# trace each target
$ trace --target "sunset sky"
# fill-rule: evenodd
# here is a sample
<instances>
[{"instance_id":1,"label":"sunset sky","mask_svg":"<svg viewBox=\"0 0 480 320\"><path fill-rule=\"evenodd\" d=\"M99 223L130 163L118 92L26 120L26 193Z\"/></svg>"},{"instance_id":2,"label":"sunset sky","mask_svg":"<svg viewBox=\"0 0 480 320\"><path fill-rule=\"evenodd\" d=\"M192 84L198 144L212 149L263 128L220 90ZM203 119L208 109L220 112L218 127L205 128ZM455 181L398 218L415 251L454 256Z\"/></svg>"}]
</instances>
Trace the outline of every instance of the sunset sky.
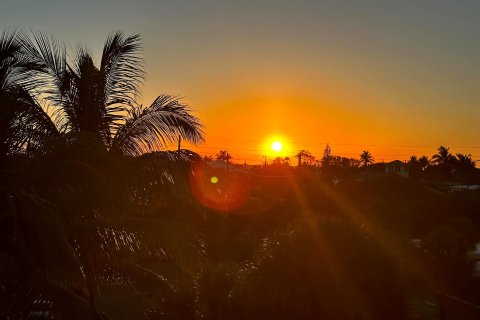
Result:
<instances>
[{"instance_id":1,"label":"sunset sky","mask_svg":"<svg viewBox=\"0 0 480 320\"><path fill-rule=\"evenodd\" d=\"M320 158L325 143L330 143L334 154L355 157L363 150L370 150L377 161L409 158L410 154L431 155L440 144L451 147L452 152L470 153L480 161L480 0L379 1L175 1L106 1L0 0L0 27L13 26L38 29L52 34L73 46L78 42L85 43L98 58L104 41L110 31L121 30L127 33L141 33L144 42L147 77L144 89L144 103L149 104L160 92L177 95L194 108L206 127L206 143L196 150L202 154L215 154L221 149L228 149L237 162L260 163L265 154L270 160L274 154L266 146L277 138L284 143L285 155L292 155L301 149L307 149Z\"/></svg>"}]
</instances>

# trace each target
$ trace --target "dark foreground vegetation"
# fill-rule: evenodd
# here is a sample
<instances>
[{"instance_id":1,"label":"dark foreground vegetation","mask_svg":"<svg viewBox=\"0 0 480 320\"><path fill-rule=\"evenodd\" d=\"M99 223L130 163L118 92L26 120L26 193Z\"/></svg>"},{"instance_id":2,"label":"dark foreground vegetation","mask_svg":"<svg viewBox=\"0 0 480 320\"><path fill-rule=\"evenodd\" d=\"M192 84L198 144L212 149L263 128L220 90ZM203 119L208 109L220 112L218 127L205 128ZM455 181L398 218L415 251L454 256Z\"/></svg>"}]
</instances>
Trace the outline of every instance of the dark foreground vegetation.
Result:
<instances>
[{"instance_id":1,"label":"dark foreground vegetation","mask_svg":"<svg viewBox=\"0 0 480 320\"><path fill-rule=\"evenodd\" d=\"M440 295L447 293L480 304L480 285L472 272L473 262L467 254L478 240L480 221L480 192L474 189L452 194L443 182L461 178L473 185L478 179L478 170L471 166L463 171L458 169L458 162L440 162L423 166L411 160L411 177L407 178L383 171L374 165L372 156L364 153L363 166L329 155L319 163L305 163L293 169L286 160L262 167L237 166L225 159L225 167L215 168L206 160L187 150L160 151L169 143L182 139L197 143L203 140L202 126L186 106L171 96L162 95L149 107L137 106L136 101L143 76L138 36L126 37L120 33L112 34L107 40L98 66L85 49L78 49L68 61L63 45L40 33L29 36L9 30L0 39L1 184L0 191L0 319L380 319L438 319L441 310ZM425 310L428 301L433 308Z\"/></svg>"}]
</instances>

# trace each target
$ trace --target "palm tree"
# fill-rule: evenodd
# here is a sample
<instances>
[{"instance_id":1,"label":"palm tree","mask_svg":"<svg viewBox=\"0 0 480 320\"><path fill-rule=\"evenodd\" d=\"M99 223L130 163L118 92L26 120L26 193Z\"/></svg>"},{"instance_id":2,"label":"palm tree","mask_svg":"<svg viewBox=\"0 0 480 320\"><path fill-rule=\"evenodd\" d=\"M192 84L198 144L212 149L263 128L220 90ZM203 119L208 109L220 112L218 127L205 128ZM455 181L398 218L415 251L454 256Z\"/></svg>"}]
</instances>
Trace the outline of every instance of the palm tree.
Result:
<instances>
[{"instance_id":1,"label":"palm tree","mask_svg":"<svg viewBox=\"0 0 480 320\"><path fill-rule=\"evenodd\" d=\"M360 160L363 167L365 167L369 166L369 165L374 163L374 158L370 152L366 150L364 150L360 155Z\"/></svg>"},{"instance_id":2,"label":"palm tree","mask_svg":"<svg viewBox=\"0 0 480 320\"><path fill-rule=\"evenodd\" d=\"M2 181L0 190L1 234L0 265L5 266L0 272L3 288L7 294L2 293L3 307L0 313L0 318L18 317L21 313L29 315L33 304L41 295L45 299L57 298L56 309L51 315L66 314L74 314L75 319L86 318L92 314L86 301L84 281L81 269L71 247L66 239L63 224L57 219L58 212L51 202L32 192L31 188L25 186L25 182L33 178L30 174L24 176L20 173L27 171L21 158L12 158L12 155L27 151L30 146L41 140L42 132L54 134L56 130L43 120L48 117L29 91L33 71L40 70L40 66L25 51L19 38L21 33L14 29L5 29L0 36L0 163L0 181ZM52 312L48 305L37 304L36 308L44 308Z\"/></svg>"},{"instance_id":3,"label":"palm tree","mask_svg":"<svg viewBox=\"0 0 480 320\"><path fill-rule=\"evenodd\" d=\"M46 133L51 135L55 134L56 130L52 124L44 121L48 117L40 105L32 96L29 91L33 83L31 80L35 71L41 70L41 65L38 63L25 51L19 38L21 33L14 29L9 28L4 30L0 37L0 157L26 150L28 146L34 144L43 138L41 133ZM32 134L25 134L28 132Z\"/></svg>"},{"instance_id":4,"label":"palm tree","mask_svg":"<svg viewBox=\"0 0 480 320\"><path fill-rule=\"evenodd\" d=\"M191 115L189 107L169 95L161 95L147 109L136 103L144 72L140 55L141 45L139 35L127 37L118 32L108 36L99 67L95 65L91 56L83 49L77 50L72 61L67 61L65 46L40 33L35 33L33 42L21 33L7 29L0 38L0 120L1 156L3 165L1 169L0 207L2 214L0 263L10 267L2 270L1 278L13 279L8 285L11 309L7 310L7 317L30 313L34 301L45 301L45 308L59 316L68 314L75 318L96 317L95 297L101 284L112 280L125 283L148 274L158 282L158 276L137 263L139 258L175 261L187 268L193 267L188 261L203 256L203 248L195 230L183 224L166 223L154 215L159 209L158 199L164 200L166 195L187 196L189 162L196 156L182 152L163 152L134 157L147 152L161 150L180 136L194 144L203 141L202 126L197 118ZM13 157L23 154L38 155L22 162Z\"/></svg>"},{"instance_id":5,"label":"palm tree","mask_svg":"<svg viewBox=\"0 0 480 320\"><path fill-rule=\"evenodd\" d=\"M454 157L450 152L448 147L441 146L437 149L437 153L432 156L433 162L438 165L444 165L451 164L454 158Z\"/></svg>"},{"instance_id":6,"label":"palm tree","mask_svg":"<svg viewBox=\"0 0 480 320\"><path fill-rule=\"evenodd\" d=\"M216 156L216 160L222 161L228 164L231 162L232 157L230 153L226 150L220 150L218 154Z\"/></svg>"},{"instance_id":7,"label":"palm tree","mask_svg":"<svg viewBox=\"0 0 480 320\"><path fill-rule=\"evenodd\" d=\"M203 158L204 161L213 161L214 160L212 156L210 155L205 155Z\"/></svg>"},{"instance_id":8,"label":"palm tree","mask_svg":"<svg viewBox=\"0 0 480 320\"><path fill-rule=\"evenodd\" d=\"M467 154L457 153L455 159L455 163L454 161L456 179L457 179L465 183L470 184L475 181L475 175L474 173L476 165L475 161L472 158L471 154Z\"/></svg>"},{"instance_id":9,"label":"palm tree","mask_svg":"<svg viewBox=\"0 0 480 320\"><path fill-rule=\"evenodd\" d=\"M195 144L203 142L203 130L199 119L192 115L189 107L170 95L161 95L147 108L137 103L144 75L143 62L140 54L142 50L141 38L138 34L126 36L120 32L110 34L105 43L99 66L95 65L93 57L81 46L71 55L74 59L68 60L65 46L54 39L36 31L33 35L33 41L26 37L21 39L24 49L35 63L41 66L33 78L37 84L35 88L44 102L48 104L52 111L49 115L34 119L47 128L56 128L56 134L64 134L73 142L86 137L103 145L106 150L118 152L124 155L139 155L147 152L163 150L166 146L177 141L178 137ZM31 128L36 131L44 131L40 124Z\"/></svg>"},{"instance_id":10,"label":"palm tree","mask_svg":"<svg viewBox=\"0 0 480 320\"><path fill-rule=\"evenodd\" d=\"M457 153L456 156L457 161L457 165L461 168L467 169L471 168L470 169L475 167L475 162L472 158L471 154L467 154Z\"/></svg>"},{"instance_id":11,"label":"palm tree","mask_svg":"<svg viewBox=\"0 0 480 320\"><path fill-rule=\"evenodd\" d=\"M423 170L424 170L429 166L431 162L429 158L427 156L423 156L418 159L419 166L420 165L422 169Z\"/></svg>"},{"instance_id":12,"label":"palm tree","mask_svg":"<svg viewBox=\"0 0 480 320\"><path fill-rule=\"evenodd\" d=\"M0 228L2 243L0 263L16 267L4 275L5 269L0 270L1 279L12 279L6 288L10 299L7 304L16 308L6 311L8 316L31 311L32 302L41 298L49 303L45 308L61 318L74 313L73 319L85 319L96 312L98 294L105 285L119 285L130 286L143 279L156 284L157 289L164 292L169 283L141 264L142 259L172 261L186 270L195 268L195 260L203 255L202 244L195 229L183 223L163 219L158 215L159 203L176 193L182 194L175 168L179 165L166 158L162 159L154 154L148 154L140 157L131 157L109 164L110 169L100 172L94 168L78 161L73 164L64 162L49 165L48 160L35 160L38 164L25 166L13 177L18 181L1 197L2 221ZM173 179L175 184L164 182ZM177 152L171 152L172 156L177 156Z\"/></svg>"}]
</instances>

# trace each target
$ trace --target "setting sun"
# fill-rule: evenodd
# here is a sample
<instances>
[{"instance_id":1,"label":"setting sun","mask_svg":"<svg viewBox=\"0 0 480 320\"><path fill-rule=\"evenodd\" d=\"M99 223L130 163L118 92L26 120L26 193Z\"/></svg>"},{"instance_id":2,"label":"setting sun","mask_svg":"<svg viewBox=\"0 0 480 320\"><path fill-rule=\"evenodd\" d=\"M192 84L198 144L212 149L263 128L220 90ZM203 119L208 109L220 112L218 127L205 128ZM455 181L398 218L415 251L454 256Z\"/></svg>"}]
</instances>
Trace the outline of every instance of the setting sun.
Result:
<instances>
[{"instance_id":1,"label":"setting sun","mask_svg":"<svg viewBox=\"0 0 480 320\"><path fill-rule=\"evenodd\" d=\"M286 136L277 134L272 134L265 139L260 147L263 153L263 155L274 158L279 157L289 157L293 155L295 151L292 147L290 140Z\"/></svg>"},{"instance_id":2,"label":"setting sun","mask_svg":"<svg viewBox=\"0 0 480 320\"><path fill-rule=\"evenodd\" d=\"M282 151L283 147L281 142L279 141L274 141L271 146L271 147L274 152L278 152Z\"/></svg>"}]
</instances>

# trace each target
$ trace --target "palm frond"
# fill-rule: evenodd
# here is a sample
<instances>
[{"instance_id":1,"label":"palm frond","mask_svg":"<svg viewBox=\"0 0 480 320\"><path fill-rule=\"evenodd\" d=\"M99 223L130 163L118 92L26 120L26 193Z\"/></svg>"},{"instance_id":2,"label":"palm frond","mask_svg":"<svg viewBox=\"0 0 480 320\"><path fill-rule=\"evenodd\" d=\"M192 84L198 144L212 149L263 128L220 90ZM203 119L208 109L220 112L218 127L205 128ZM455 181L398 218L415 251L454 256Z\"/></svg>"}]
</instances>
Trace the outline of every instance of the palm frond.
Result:
<instances>
[{"instance_id":1,"label":"palm frond","mask_svg":"<svg viewBox=\"0 0 480 320\"><path fill-rule=\"evenodd\" d=\"M29 175L32 186L44 197L49 199L57 207L59 214L65 218L67 223L74 223L82 218L93 216L102 206L107 200L102 197L106 187L100 173L97 169L85 162L81 161L63 161L57 160L50 164L44 164L42 168L38 168Z\"/></svg>"},{"instance_id":2,"label":"palm frond","mask_svg":"<svg viewBox=\"0 0 480 320\"><path fill-rule=\"evenodd\" d=\"M102 102L106 109L106 115L109 119L112 134L117 130L121 120L123 120L124 112L136 105L136 99L140 94L140 87L143 82L145 74L143 60L140 55L143 49L141 41L140 35L136 34L127 37L122 33L118 31L109 35L104 46L100 67L100 71L105 100Z\"/></svg>"},{"instance_id":3,"label":"palm frond","mask_svg":"<svg viewBox=\"0 0 480 320\"><path fill-rule=\"evenodd\" d=\"M33 42L28 35L24 33L20 33L20 41L24 50L37 62L43 64L44 68L40 71L53 78L51 79L58 84L62 83L67 68L66 51L66 46L52 36L39 31L32 30L31 33L33 38Z\"/></svg>"},{"instance_id":4,"label":"palm frond","mask_svg":"<svg viewBox=\"0 0 480 320\"><path fill-rule=\"evenodd\" d=\"M24 33L14 28L6 28L0 36L0 91L3 91L10 87L20 86L28 91L33 90L34 78L35 73L43 68L42 64L25 49L23 43Z\"/></svg>"},{"instance_id":5,"label":"palm frond","mask_svg":"<svg viewBox=\"0 0 480 320\"><path fill-rule=\"evenodd\" d=\"M127 155L138 155L149 152L162 150L167 146L175 142L179 137L193 144L198 144L204 141L203 132L203 127L199 119L191 114L191 110L187 105L180 102L174 97L167 95L160 95L148 108L136 107L132 108L125 124L119 128L113 142L113 148Z\"/></svg>"},{"instance_id":6,"label":"palm frond","mask_svg":"<svg viewBox=\"0 0 480 320\"><path fill-rule=\"evenodd\" d=\"M4 91L11 84L12 80L12 75L18 67L18 56L20 53L21 47L17 40L17 30L13 28L5 28L0 37L0 92Z\"/></svg>"},{"instance_id":7,"label":"palm frond","mask_svg":"<svg viewBox=\"0 0 480 320\"><path fill-rule=\"evenodd\" d=\"M183 270L192 273L199 269L203 263L206 253L205 244L201 232L190 225L165 219L125 217L116 219L92 219L80 221L72 228L72 234L76 235L77 250L86 272L91 272L93 276L99 279L118 273L123 267L128 266L128 262L133 263L140 261L154 261L173 262Z\"/></svg>"},{"instance_id":8,"label":"palm frond","mask_svg":"<svg viewBox=\"0 0 480 320\"><path fill-rule=\"evenodd\" d=\"M2 99L4 109L2 113L2 122L7 133L4 137L8 154L12 154L25 153L43 147L47 138L58 135L59 131L45 109L23 88L18 87L9 91L7 99Z\"/></svg>"},{"instance_id":9,"label":"palm frond","mask_svg":"<svg viewBox=\"0 0 480 320\"><path fill-rule=\"evenodd\" d=\"M190 179L194 163L198 160L199 156L192 152L184 150L179 152L165 151L146 154L139 157L127 159L118 166L113 169L116 170L109 175L115 180L110 182L110 185L114 186L112 199L121 199L116 201L122 208L134 212L138 215L147 216L155 215L159 210L167 208L178 208L180 204L192 204L192 197L190 185Z\"/></svg>"},{"instance_id":10,"label":"palm frond","mask_svg":"<svg viewBox=\"0 0 480 320\"><path fill-rule=\"evenodd\" d=\"M66 46L52 36L42 32L32 30L31 33L32 38L28 35L22 32L19 36L22 47L28 57L36 66L30 78L22 84L30 91L34 93L37 100L44 100L53 106L51 116L53 120L62 131L69 127L74 121L74 114L70 111L70 106L65 99L66 94L71 88L71 82L68 76L67 63L67 55Z\"/></svg>"},{"instance_id":11,"label":"palm frond","mask_svg":"<svg viewBox=\"0 0 480 320\"><path fill-rule=\"evenodd\" d=\"M10 195L10 204L8 210L7 221L11 221L14 227L10 230L11 234L11 239L15 239L11 245L12 251L9 253L22 263L22 268L39 277L53 283L67 284L79 290L84 287L84 277L79 263L72 247L67 239L65 225L60 219L55 207L48 201L24 190L15 190Z\"/></svg>"},{"instance_id":12,"label":"palm frond","mask_svg":"<svg viewBox=\"0 0 480 320\"><path fill-rule=\"evenodd\" d=\"M32 285L17 287L15 291L15 299L10 302L8 309L4 311L8 319L28 319L32 320L55 319L91 320L106 319L92 304L79 294L59 285L49 282L41 280L34 280Z\"/></svg>"}]
</instances>

